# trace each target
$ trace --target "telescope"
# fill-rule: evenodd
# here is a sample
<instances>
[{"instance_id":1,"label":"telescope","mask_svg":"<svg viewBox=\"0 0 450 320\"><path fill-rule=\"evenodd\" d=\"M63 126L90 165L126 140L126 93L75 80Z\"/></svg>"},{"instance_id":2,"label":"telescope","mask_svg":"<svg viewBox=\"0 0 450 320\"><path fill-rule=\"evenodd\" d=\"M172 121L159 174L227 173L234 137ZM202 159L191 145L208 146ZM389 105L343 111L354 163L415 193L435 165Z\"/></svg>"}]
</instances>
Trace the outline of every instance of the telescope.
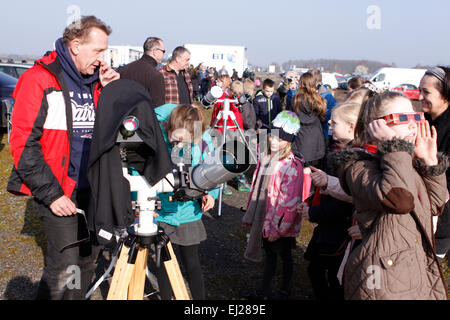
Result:
<instances>
[{"instance_id":1,"label":"telescope","mask_svg":"<svg viewBox=\"0 0 450 320\"><path fill-rule=\"evenodd\" d=\"M161 208L161 201L158 196L163 193L172 193L172 201L183 201L200 200L209 191L248 169L250 162L248 158L249 150L241 143L232 140L210 152L203 162L195 166L191 166L191 161L182 161L189 152L183 152L183 158L170 157L147 91L144 87L133 81L125 79L118 79L105 86L99 98L89 161L88 176L93 194L88 223L97 236L98 242L102 244L110 242L114 235L117 242L110 265L103 275L85 296L89 297L117 264L107 299L121 299L127 296L142 298L145 280L140 277L146 273L150 280L146 262L149 248L155 245L155 258L157 268L162 260L173 283L177 283L172 287L175 297L182 299L188 298L187 290L183 289L184 282L176 280L182 278L169 238L162 227L157 225L154 220L154 213ZM219 87L210 97L216 99L222 95Z\"/></svg>"},{"instance_id":2,"label":"telescope","mask_svg":"<svg viewBox=\"0 0 450 320\"><path fill-rule=\"evenodd\" d=\"M123 176L129 181L132 195L132 207L139 217L133 226L133 231L136 235L145 237L155 235L159 229L153 220L153 213L159 209L161 204L158 200L158 193L167 193L172 192L171 201L189 201L199 199L209 191L218 188L222 184L232 179L249 168L250 164L249 158L250 154L248 148L241 142L237 140L231 140L209 153L204 162L193 167L184 163L181 158L170 173L154 185L150 185L143 175L129 165L127 158L129 153L139 150L142 146L143 142L135 132L139 127L139 120L133 116L127 116L123 121L116 141L120 146L121 151Z\"/></svg>"},{"instance_id":3,"label":"telescope","mask_svg":"<svg viewBox=\"0 0 450 320\"><path fill-rule=\"evenodd\" d=\"M215 86L211 88L211 89L201 100L200 102L203 107L203 108L208 109L217 102L221 102L224 100L217 100L223 95L223 91L219 86ZM239 106L244 104L250 100L251 96L247 93L245 93L245 94L234 100L232 100L232 102ZM240 109L238 111L242 112Z\"/></svg>"},{"instance_id":4,"label":"telescope","mask_svg":"<svg viewBox=\"0 0 450 320\"><path fill-rule=\"evenodd\" d=\"M222 96L223 92L223 90L218 86L213 86L210 91L202 98L200 102L202 106L206 109L208 109L217 102L217 98L218 99Z\"/></svg>"}]
</instances>

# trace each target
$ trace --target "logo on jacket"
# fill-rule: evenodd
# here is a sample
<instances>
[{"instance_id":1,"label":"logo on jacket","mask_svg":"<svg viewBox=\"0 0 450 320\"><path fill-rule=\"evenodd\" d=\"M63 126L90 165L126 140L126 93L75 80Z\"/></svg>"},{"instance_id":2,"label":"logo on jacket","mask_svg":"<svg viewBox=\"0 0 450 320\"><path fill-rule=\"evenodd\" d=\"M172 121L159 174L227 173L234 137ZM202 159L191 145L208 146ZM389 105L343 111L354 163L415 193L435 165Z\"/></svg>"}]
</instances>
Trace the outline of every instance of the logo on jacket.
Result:
<instances>
[{"instance_id":1,"label":"logo on jacket","mask_svg":"<svg viewBox=\"0 0 450 320\"><path fill-rule=\"evenodd\" d=\"M76 101L72 100L71 102L72 106L73 125L73 129L92 129L94 125L95 119L95 109L93 103L86 103L80 106Z\"/></svg>"}]
</instances>

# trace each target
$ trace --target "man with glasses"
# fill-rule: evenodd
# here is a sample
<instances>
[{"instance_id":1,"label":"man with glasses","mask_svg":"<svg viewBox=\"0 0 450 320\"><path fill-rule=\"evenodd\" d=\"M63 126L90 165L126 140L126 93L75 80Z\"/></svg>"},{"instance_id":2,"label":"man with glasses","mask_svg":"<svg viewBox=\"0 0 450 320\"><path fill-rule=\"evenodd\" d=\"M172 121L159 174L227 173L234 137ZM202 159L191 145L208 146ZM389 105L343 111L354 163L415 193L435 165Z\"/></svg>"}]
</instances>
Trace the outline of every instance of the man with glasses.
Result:
<instances>
[{"instance_id":1,"label":"man with glasses","mask_svg":"<svg viewBox=\"0 0 450 320\"><path fill-rule=\"evenodd\" d=\"M121 78L126 79L134 80L144 86L149 93L155 108L163 104L164 104L165 85L163 76L156 70L157 65L161 63L165 54L164 43L160 38L154 37L148 37L143 46L144 52L143 56L138 60L131 63L125 66L120 70Z\"/></svg>"}]
</instances>

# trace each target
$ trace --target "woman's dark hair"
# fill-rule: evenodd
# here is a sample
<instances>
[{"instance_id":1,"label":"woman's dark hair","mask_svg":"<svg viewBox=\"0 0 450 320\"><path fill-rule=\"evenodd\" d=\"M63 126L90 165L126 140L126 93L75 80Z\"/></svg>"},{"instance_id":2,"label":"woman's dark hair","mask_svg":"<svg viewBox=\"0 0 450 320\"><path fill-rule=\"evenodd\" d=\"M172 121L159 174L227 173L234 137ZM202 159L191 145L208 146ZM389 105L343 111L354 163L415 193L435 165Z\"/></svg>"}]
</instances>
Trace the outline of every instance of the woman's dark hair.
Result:
<instances>
[{"instance_id":1,"label":"woman's dark hair","mask_svg":"<svg viewBox=\"0 0 450 320\"><path fill-rule=\"evenodd\" d=\"M440 68L445 71L445 81L441 81L441 80L436 82L436 88L447 102L450 103L450 67L438 66Z\"/></svg>"}]
</instances>

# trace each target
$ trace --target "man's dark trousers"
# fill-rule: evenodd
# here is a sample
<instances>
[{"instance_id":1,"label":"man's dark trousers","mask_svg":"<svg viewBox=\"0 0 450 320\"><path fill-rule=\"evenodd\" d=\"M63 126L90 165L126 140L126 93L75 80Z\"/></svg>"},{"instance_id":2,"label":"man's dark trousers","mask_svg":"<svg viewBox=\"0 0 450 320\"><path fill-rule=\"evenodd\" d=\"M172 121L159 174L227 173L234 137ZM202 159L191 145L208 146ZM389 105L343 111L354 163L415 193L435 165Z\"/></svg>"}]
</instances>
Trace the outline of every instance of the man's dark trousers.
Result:
<instances>
[{"instance_id":1,"label":"man's dark trousers","mask_svg":"<svg viewBox=\"0 0 450 320\"><path fill-rule=\"evenodd\" d=\"M84 217L80 214L64 217L60 217L53 214L50 209L41 202L35 199L35 208L38 215L43 224L47 238L47 252L45 260L45 265L42 277L38 288L37 299L68 300L84 300L86 293L91 282L96 268L98 256L102 247L94 244L89 240L60 251L66 246L88 237L88 233L85 222ZM77 207L87 212L89 201L90 192L87 188L82 190L75 190L71 198Z\"/></svg>"}]
</instances>

